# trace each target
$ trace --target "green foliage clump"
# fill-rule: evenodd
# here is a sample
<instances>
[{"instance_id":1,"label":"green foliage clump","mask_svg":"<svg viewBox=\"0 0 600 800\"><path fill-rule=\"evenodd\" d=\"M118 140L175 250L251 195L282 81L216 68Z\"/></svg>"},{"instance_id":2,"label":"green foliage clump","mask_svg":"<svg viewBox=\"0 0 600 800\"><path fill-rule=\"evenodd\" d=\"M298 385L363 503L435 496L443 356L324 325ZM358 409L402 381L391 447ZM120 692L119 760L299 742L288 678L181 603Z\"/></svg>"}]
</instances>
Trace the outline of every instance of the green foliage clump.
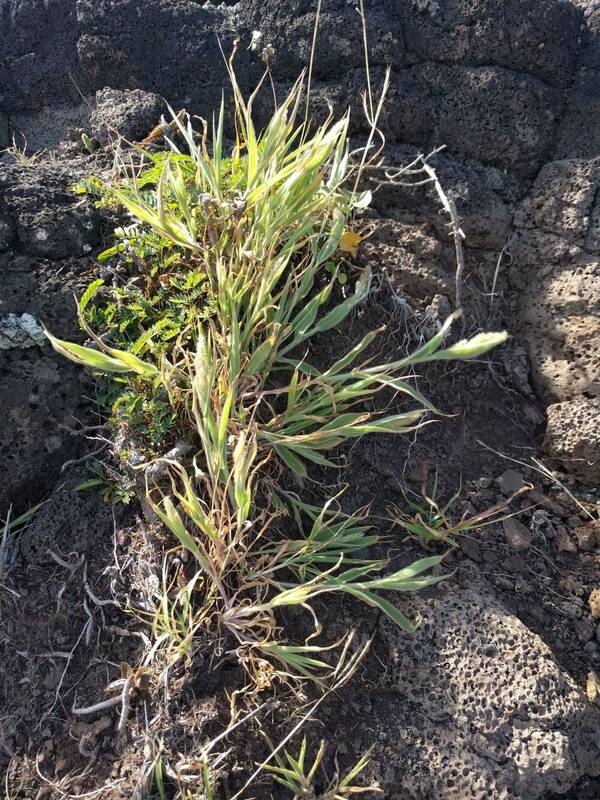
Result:
<instances>
[{"instance_id":1,"label":"green foliage clump","mask_svg":"<svg viewBox=\"0 0 600 800\"><path fill-rule=\"evenodd\" d=\"M127 505L135 499L136 495L135 487L132 485L127 485L121 476L109 470L102 463L93 460L88 467L90 477L76 486L75 491L81 491L92 489L97 490L106 503Z\"/></svg>"},{"instance_id":2,"label":"green foliage clump","mask_svg":"<svg viewBox=\"0 0 600 800\"><path fill-rule=\"evenodd\" d=\"M447 347L452 317L433 338L414 353L387 363L373 363L364 353L381 331L369 331L354 347L323 368L311 363L307 354L315 337L334 331L370 293L371 273L361 269L352 290L343 285L349 279L341 256L345 237L357 241L353 219L370 203L370 194L357 192L361 168L350 164L347 115L314 128L297 121L303 83L297 83L260 134L255 130L251 99L244 101L231 68L237 138L230 152L224 146L224 105L214 123L210 144L206 130L198 135L185 115L173 115L173 124L188 153L171 142L171 152L152 157L150 167L124 185L109 186L110 201L119 203L135 221L119 232L119 241L106 257L122 259L143 283L114 287L105 298L100 285L87 290L79 306L81 322L96 346L84 347L48 336L56 350L75 361L110 376L119 386L112 413L140 431L163 469L158 479L153 466L145 471L147 503L187 552L196 570L179 573L176 593L166 584L155 618L156 639L173 647L179 656L190 656L200 631L231 640L255 687L270 685L277 677L324 677L333 674L323 653L331 648L313 641L321 629L314 603L322 595L347 595L378 609L407 631L413 625L387 596L391 592L410 592L438 583L444 576L431 572L442 560L435 555L391 572L388 559L373 559L368 550L381 542L363 510L344 515L331 500L322 508L310 506L281 489L281 474L287 469L304 481L315 466L334 468L336 451L344 443L370 433L393 434L416 430L433 407L410 382L413 367L427 362L477 358L504 340L506 334L483 334ZM291 641L282 628L282 612L291 605L308 611L316 630L303 642ZM365 410L366 404L385 388L410 404L393 414ZM190 457L165 457L174 437L184 440ZM285 514L291 525L278 524Z\"/></svg>"},{"instance_id":3,"label":"green foliage clump","mask_svg":"<svg viewBox=\"0 0 600 800\"><path fill-rule=\"evenodd\" d=\"M423 485L422 490L422 500L413 500L405 491L404 498L408 511L393 506L389 509L391 521L426 546L436 542L440 542L453 547L457 545L456 537L474 532L490 525L499 523L513 514L503 514L516 497L533 488L531 484L526 484L507 499L478 513L464 512L459 518L455 511L461 495L460 490L453 494L445 504L440 503L438 497L438 475L436 471L430 491Z\"/></svg>"},{"instance_id":4,"label":"green foliage clump","mask_svg":"<svg viewBox=\"0 0 600 800\"><path fill-rule=\"evenodd\" d=\"M234 652L250 678L244 690L252 696L277 682L297 683L308 678L334 691L352 677L369 644L354 646L352 630L336 642L322 642L317 599L345 596L377 609L407 632L414 627L395 602L394 593L413 592L440 582L441 555L428 556L397 570L382 553L384 543L365 509L343 514L335 496L321 506L309 504L286 488L285 472L293 474L297 485L312 478L315 468L335 468L340 446L365 435L406 433L418 429L435 409L412 382L414 367L427 362L476 359L506 339L506 333L482 334L447 347L453 316L431 340L411 354L382 364L365 355L382 330L370 330L351 348L323 366L311 362L311 346L317 337L331 335L370 294L371 273L346 261L361 240L356 218L370 204L370 193L356 190L370 156L389 76L378 104L364 102L372 130L359 165L350 163L347 114L314 127L298 120L304 83L298 81L261 133L255 129L252 111L254 96L244 100L229 62L237 140L230 149L224 145L224 104L213 122L210 141L207 126L198 134L185 114L174 115L166 153L143 154L142 167L109 186L93 177L76 188L130 216L116 231L114 244L98 257L111 277L92 282L78 303L79 319L91 341L82 345L47 336L58 352L104 377L99 396L119 429L132 434L118 437L118 454L132 466L145 484L145 506L168 528L184 557L165 556L161 586L152 619L154 642L149 659L159 650L172 662L191 659L200 646ZM313 779L325 749L322 745L311 767L305 767L306 742L296 758L282 749L290 733L234 796L238 799L264 767L297 798L314 796ZM336 774L322 797L334 799L379 792L376 786L356 786L355 779L367 766L368 753L343 778ZM112 500L128 501L129 485L99 469L90 482ZM419 520L436 539L444 526L446 510L430 504ZM300 637L284 629L289 607L306 612L310 631ZM378 412L372 400L385 390L406 403L394 413ZM209 751L225 732L204 748L201 764L205 795L213 796ZM165 795L161 759L155 766L156 790Z\"/></svg>"},{"instance_id":5,"label":"green foliage clump","mask_svg":"<svg viewBox=\"0 0 600 800\"><path fill-rule=\"evenodd\" d=\"M359 794L365 794L371 796L382 794L382 790L376 785L358 785L353 782L368 765L370 751L361 757L345 776L340 776L338 771L321 794L317 795L313 786L316 778L316 774L325 753L326 744L322 741L310 769L306 763L306 738L303 738L298 755L294 757L289 752L284 751L284 757L276 755L276 765L267 765L265 768L274 775L275 780L290 791L293 796L293 800L308 800L312 798L323 800L347 800Z\"/></svg>"}]
</instances>

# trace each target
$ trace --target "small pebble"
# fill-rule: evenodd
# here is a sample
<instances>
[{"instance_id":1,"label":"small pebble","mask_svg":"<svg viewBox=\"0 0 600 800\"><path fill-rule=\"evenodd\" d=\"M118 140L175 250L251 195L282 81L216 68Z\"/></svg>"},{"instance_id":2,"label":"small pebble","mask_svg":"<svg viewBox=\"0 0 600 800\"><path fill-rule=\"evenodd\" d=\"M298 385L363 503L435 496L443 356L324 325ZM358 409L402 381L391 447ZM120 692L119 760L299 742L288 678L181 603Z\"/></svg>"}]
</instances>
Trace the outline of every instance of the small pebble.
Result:
<instances>
[{"instance_id":1,"label":"small pebble","mask_svg":"<svg viewBox=\"0 0 600 800\"><path fill-rule=\"evenodd\" d=\"M476 540L469 537L459 537L459 545L464 554L473 561L477 562L481 562L482 558L479 544Z\"/></svg>"},{"instance_id":2,"label":"small pebble","mask_svg":"<svg viewBox=\"0 0 600 800\"><path fill-rule=\"evenodd\" d=\"M513 494L523 487L525 483L523 476L515 470L509 469L496 479L496 483L498 487L504 495L508 496Z\"/></svg>"},{"instance_id":3,"label":"small pebble","mask_svg":"<svg viewBox=\"0 0 600 800\"><path fill-rule=\"evenodd\" d=\"M581 608L575 604L570 602L564 602L560 603L558 607L561 612L566 616L573 619L577 619L582 614Z\"/></svg>"},{"instance_id":4,"label":"small pebble","mask_svg":"<svg viewBox=\"0 0 600 800\"><path fill-rule=\"evenodd\" d=\"M567 518L570 514L561 505L545 495L540 491L535 489L527 495L532 502L541 506L555 516L562 518Z\"/></svg>"},{"instance_id":5,"label":"small pebble","mask_svg":"<svg viewBox=\"0 0 600 800\"><path fill-rule=\"evenodd\" d=\"M564 527L560 525L556 529L555 545L558 553L562 552L577 553L577 546L572 538Z\"/></svg>"},{"instance_id":6,"label":"small pebble","mask_svg":"<svg viewBox=\"0 0 600 800\"><path fill-rule=\"evenodd\" d=\"M578 597L582 597L585 593L585 587L583 583L571 575L567 575L559 581L559 587L563 590Z\"/></svg>"},{"instance_id":7,"label":"small pebble","mask_svg":"<svg viewBox=\"0 0 600 800\"><path fill-rule=\"evenodd\" d=\"M591 593L588 601L589 607L593 617L596 619L600 619L600 589L594 589Z\"/></svg>"},{"instance_id":8,"label":"small pebble","mask_svg":"<svg viewBox=\"0 0 600 800\"><path fill-rule=\"evenodd\" d=\"M556 537L556 529L548 512L542 509L538 509L533 512L530 523L531 529L540 535L544 540L553 539Z\"/></svg>"},{"instance_id":9,"label":"small pebble","mask_svg":"<svg viewBox=\"0 0 600 800\"><path fill-rule=\"evenodd\" d=\"M406 476L410 481L420 483L426 482L428 477L429 471L429 465L425 462L421 462L416 464L409 468Z\"/></svg>"},{"instance_id":10,"label":"small pebble","mask_svg":"<svg viewBox=\"0 0 600 800\"><path fill-rule=\"evenodd\" d=\"M508 518L503 520L502 524L505 537L510 546L518 552L527 550L532 544L534 536L533 532L517 519L513 518Z\"/></svg>"},{"instance_id":11,"label":"small pebble","mask_svg":"<svg viewBox=\"0 0 600 800\"><path fill-rule=\"evenodd\" d=\"M533 590L532 586L525 580L520 576L518 576L515 583L515 591L525 594L531 594Z\"/></svg>"},{"instance_id":12,"label":"small pebble","mask_svg":"<svg viewBox=\"0 0 600 800\"><path fill-rule=\"evenodd\" d=\"M600 526L593 524L583 525L576 528L573 532L574 538L581 550L585 552L591 552L598 546L600 534Z\"/></svg>"},{"instance_id":13,"label":"small pebble","mask_svg":"<svg viewBox=\"0 0 600 800\"><path fill-rule=\"evenodd\" d=\"M583 619L575 621L574 626L579 640L582 644L588 642L598 635L595 625L588 619Z\"/></svg>"}]
</instances>

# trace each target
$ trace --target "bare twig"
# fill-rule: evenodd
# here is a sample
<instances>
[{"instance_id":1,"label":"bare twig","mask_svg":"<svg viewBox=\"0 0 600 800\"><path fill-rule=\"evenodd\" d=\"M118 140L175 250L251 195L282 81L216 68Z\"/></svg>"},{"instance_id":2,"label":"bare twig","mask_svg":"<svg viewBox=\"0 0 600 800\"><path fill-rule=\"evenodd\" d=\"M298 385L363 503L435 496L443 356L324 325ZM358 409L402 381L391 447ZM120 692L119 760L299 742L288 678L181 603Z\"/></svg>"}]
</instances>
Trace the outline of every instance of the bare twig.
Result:
<instances>
[{"instance_id":1,"label":"bare twig","mask_svg":"<svg viewBox=\"0 0 600 800\"><path fill-rule=\"evenodd\" d=\"M132 631L116 626L106 625L103 632L124 637L136 637L140 638L146 647L151 648L151 642L148 636L141 631Z\"/></svg>"},{"instance_id":2,"label":"bare twig","mask_svg":"<svg viewBox=\"0 0 600 800\"><path fill-rule=\"evenodd\" d=\"M509 258L509 264L512 260L510 249L513 238L512 232L508 237L498 257L494 273L492 286L490 294L490 311L492 309L496 295L496 290L497 282L505 255Z\"/></svg>"},{"instance_id":3,"label":"bare twig","mask_svg":"<svg viewBox=\"0 0 600 800\"><path fill-rule=\"evenodd\" d=\"M120 608L120 604L116 601L110 599L102 600L97 597L93 592L90 587L88 582L86 580L84 586L86 593L90 599L96 606L101 607L111 605Z\"/></svg>"},{"instance_id":4,"label":"bare twig","mask_svg":"<svg viewBox=\"0 0 600 800\"><path fill-rule=\"evenodd\" d=\"M55 553L53 550L49 549L47 551L52 559L58 564L69 571L73 572L83 563L85 558L83 554L79 555L79 556L75 562L66 561ZM78 555L75 551L68 554L71 555Z\"/></svg>"},{"instance_id":5,"label":"bare twig","mask_svg":"<svg viewBox=\"0 0 600 800\"><path fill-rule=\"evenodd\" d=\"M61 474L72 467L82 464L105 451L108 446L107 440L103 440L104 442L101 447L77 459L72 459L64 462L61 468Z\"/></svg>"},{"instance_id":6,"label":"bare twig","mask_svg":"<svg viewBox=\"0 0 600 800\"><path fill-rule=\"evenodd\" d=\"M460 225L455 203L453 198L445 193L435 171L427 161L423 159L423 168L432 180L434 187L444 209L450 218L450 230L454 240L457 266L455 280L455 304L457 309L462 309L462 279L464 271L464 256L462 243L465 237L464 233Z\"/></svg>"},{"instance_id":7,"label":"bare twig","mask_svg":"<svg viewBox=\"0 0 600 800\"><path fill-rule=\"evenodd\" d=\"M130 674L127 678L123 687L120 699L122 704L121 713L117 729L117 735L118 737L123 735L125 731L130 710L130 695L133 684L134 678L133 674Z\"/></svg>"},{"instance_id":8,"label":"bare twig","mask_svg":"<svg viewBox=\"0 0 600 800\"><path fill-rule=\"evenodd\" d=\"M414 188L425 185L432 184L444 210L449 218L450 232L454 240L456 259L457 263L455 281L455 305L457 310L462 309L462 286L464 270L464 261L463 242L465 235L461 227L456 205L453 198L445 192L435 171L428 161L445 148L438 147L426 156L420 153L408 165L394 169L388 168L381 164L368 167L369 170L380 170L384 172L385 179L370 176L370 180L378 186L396 186ZM424 174L428 177L418 180L418 176ZM407 180L413 176L416 178Z\"/></svg>"},{"instance_id":9,"label":"bare twig","mask_svg":"<svg viewBox=\"0 0 600 800\"><path fill-rule=\"evenodd\" d=\"M90 610L86 600L84 598L83 603L84 609L88 617L88 619L85 624L85 640L86 646L89 646L93 630L93 616L91 610Z\"/></svg>"},{"instance_id":10,"label":"bare twig","mask_svg":"<svg viewBox=\"0 0 600 800\"><path fill-rule=\"evenodd\" d=\"M123 696L122 694L107 699L91 706L78 708L76 708L74 704L71 709L72 713L78 716L85 716L92 715L100 711L119 705L122 702Z\"/></svg>"}]
</instances>

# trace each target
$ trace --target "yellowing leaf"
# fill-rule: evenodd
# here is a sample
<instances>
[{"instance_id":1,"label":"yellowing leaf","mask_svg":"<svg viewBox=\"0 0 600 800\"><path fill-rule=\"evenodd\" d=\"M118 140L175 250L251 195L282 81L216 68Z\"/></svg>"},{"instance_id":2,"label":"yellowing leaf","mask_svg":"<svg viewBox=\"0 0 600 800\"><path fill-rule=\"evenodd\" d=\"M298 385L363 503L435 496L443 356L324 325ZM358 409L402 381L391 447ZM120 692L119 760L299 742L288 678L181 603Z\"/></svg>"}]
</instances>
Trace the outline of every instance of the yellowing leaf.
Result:
<instances>
[{"instance_id":1,"label":"yellowing leaf","mask_svg":"<svg viewBox=\"0 0 600 800\"><path fill-rule=\"evenodd\" d=\"M346 230L343 234L340 241L339 248L342 252L348 253L355 259L358 253L358 248L362 240L362 236L354 231Z\"/></svg>"}]
</instances>

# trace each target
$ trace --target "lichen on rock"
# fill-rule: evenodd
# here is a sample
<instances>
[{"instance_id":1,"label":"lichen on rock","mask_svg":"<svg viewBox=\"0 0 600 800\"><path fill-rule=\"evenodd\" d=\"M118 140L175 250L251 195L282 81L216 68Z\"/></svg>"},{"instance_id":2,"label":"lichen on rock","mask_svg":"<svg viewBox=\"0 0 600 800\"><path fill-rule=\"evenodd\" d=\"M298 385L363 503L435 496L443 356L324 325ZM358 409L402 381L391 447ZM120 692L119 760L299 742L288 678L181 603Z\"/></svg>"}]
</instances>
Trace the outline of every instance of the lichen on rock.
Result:
<instances>
[{"instance_id":1,"label":"lichen on rock","mask_svg":"<svg viewBox=\"0 0 600 800\"><path fill-rule=\"evenodd\" d=\"M14 348L25 348L43 345L45 341L45 336L42 328L32 315L24 313L19 316L12 313L4 317L0 318L0 350L6 350Z\"/></svg>"}]
</instances>

